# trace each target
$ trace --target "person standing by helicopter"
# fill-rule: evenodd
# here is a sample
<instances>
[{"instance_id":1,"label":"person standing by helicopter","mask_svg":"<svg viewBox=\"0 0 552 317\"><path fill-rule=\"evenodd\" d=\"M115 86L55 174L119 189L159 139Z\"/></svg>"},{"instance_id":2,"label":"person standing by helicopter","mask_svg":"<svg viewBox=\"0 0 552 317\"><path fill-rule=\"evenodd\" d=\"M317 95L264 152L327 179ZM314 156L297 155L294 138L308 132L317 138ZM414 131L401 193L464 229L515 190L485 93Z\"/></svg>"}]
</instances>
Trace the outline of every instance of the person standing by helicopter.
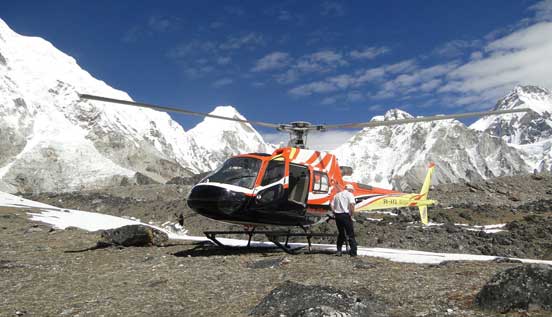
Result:
<instances>
[{"instance_id":1,"label":"person standing by helicopter","mask_svg":"<svg viewBox=\"0 0 552 317\"><path fill-rule=\"evenodd\" d=\"M347 184L344 190L336 194L333 198L330 205L335 217L336 225L338 230L337 247L337 254L335 255L341 256L342 252L342 246L345 240L345 235L347 236L350 248L349 254L352 256L357 256L357 243L356 243L352 219L355 206L355 199L352 193L354 188L351 184Z\"/></svg>"}]
</instances>

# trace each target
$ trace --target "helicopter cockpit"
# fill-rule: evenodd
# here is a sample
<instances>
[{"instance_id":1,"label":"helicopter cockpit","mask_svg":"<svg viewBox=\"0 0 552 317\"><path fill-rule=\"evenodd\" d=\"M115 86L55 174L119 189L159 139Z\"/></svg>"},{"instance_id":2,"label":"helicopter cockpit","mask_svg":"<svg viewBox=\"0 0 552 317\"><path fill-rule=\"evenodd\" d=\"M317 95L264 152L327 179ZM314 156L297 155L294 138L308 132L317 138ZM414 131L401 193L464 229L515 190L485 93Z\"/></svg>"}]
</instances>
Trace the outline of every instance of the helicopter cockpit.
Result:
<instances>
[{"instance_id":1,"label":"helicopter cockpit","mask_svg":"<svg viewBox=\"0 0 552 317\"><path fill-rule=\"evenodd\" d=\"M234 157L229 159L215 172L201 181L201 183L215 182L218 183L232 185L250 189L254 187L258 174L262 164L262 160L251 157Z\"/></svg>"}]
</instances>

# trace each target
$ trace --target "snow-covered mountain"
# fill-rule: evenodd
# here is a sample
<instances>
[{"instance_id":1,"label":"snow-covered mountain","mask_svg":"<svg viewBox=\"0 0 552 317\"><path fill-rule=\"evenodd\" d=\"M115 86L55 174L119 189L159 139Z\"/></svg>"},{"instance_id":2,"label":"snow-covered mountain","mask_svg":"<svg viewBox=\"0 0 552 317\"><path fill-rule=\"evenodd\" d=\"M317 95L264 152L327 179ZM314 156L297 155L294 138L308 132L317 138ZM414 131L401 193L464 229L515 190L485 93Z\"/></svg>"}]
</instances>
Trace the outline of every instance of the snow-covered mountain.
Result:
<instances>
[{"instance_id":1,"label":"snow-covered mountain","mask_svg":"<svg viewBox=\"0 0 552 317\"><path fill-rule=\"evenodd\" d=\"M207 117L200 123L188 131L188 135L198 144L202 144L202 148L197 151L198 160L205 170L214 170L222 161L230 156L240 153L250 153L259 152L263 153L272 152L274 148L266 144L260 134L249 124L211 118ZM219 106L211 114L225 117L246 120L233 106Z\"/></svg>"},{"instance_id":2,"label":"snow-covered mountain","mask_svg":"<svg viewBox=\"0 0 552 317\"><path fill-rule=\"evenodd\" d=\"M131 100L125 92L112 88L80 68L74 59L58 50L50 43L40 38L23 36L15 33L0 19L0 190L9 192L20 191L70 191L126 183L134 183L149 179L162 182L177 176L185 176L209 170L220 163L227 155L241 150L243 144L249 144L249 148L262 150L265 144L258 134L252 137L251 126L230 122L224 125L206 120L198 126L197 133L189 134L166 113L140 108L80 100L77 93L86 93ZM214 111L218 114L221 110L241 117L233 107L223 107ZM225 153L219 153L218 149L225 149Z\"/></svg>"},{"instance_id":3,"label":"snow-covered mountain","mask_svg":"<svg viewBox=\"0 0 552 317\"><path fill-rule=\"evenodd\" d=\"M550 170L552 163L552 92L546 89L534 86L518 86L510 93L505 97L499 100L493 110L498 110L520 108L527 108L532 110L526 113L519 113L481 118L469 127L475 130L482 131L501 138L511 145L519 149L530 166L531 170L536 169L537 171Z\"/></svg>"},{"instance_id":4,"label":"snow-covered mountain","mask_svg":"<svg viewBox=\"0 0 552 317\"><path fill-rule=\"evenodd\" d=\"M418 189L427 171L428 162L435 162L438 167L435 172L433 182L438 183L481 180L489 177L527 173L529 168L517 150L509 146L501 139L470 129L456 119L395 126L386 126L374 128L366 128L334 151L338 158L340 165L347 165L354 168L353 179L370 184L401 189ZM375 117L371 120L391 120L413 118L409 113L396 109L388 111L384 116Z\"/></svg>"},{"instance_id":5,"label":"snow-covered mountain","mask_svg":"<svg viewBox=\"0 0 552 317\"><path fill-rule=\"evenodd\" d=\"M68 56L43 39L18 35L0 19L0 191L72 191L126 183L131 184L152 180L163 182L177 176L186 176L214 169L230 155L247 152L271 152L272 148L251 125L208 118L187 132L166 113L141 108L79 100L78 92L130 100L128 95L93 77ZM530 108L533 112L482 118L469 128L454 120L365 129L334 151L342 164L354 167L354 178L365 183L402 189L418 189L426 172L428 162L434 161L438 166L433 183L479 180L495 176L529 173L534 169L549 169L552 164L552 95L549 90L525 85L516 89L497 103L495 109ZM233 106L216 107L212 114L244 119ZM386 120L412 117L407 112L392 110L372 120Z\"/></svg>"}]
</instances>

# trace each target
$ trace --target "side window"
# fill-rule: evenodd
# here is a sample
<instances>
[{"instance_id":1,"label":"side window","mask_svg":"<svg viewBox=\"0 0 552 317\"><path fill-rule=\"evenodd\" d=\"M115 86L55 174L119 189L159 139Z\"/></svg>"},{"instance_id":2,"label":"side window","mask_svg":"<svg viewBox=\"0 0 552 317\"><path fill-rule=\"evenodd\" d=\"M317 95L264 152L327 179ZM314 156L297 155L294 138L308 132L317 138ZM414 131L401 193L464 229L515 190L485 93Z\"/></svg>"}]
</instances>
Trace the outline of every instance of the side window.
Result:
<instances>
[{"instance_id":1,"label":"side window","mask_svg":"<svg viewBox=\"0 0 552 317\"><path fill-rule=\"evenodd\" d=\"M314 171L313 190L314 192L327 193L329 189L329 180L327 174L322 172L316 171Z\"/></svg>"},{"instance_id":2,"label":"side window","mask_svg":"<svg viewBox=\"0 0 552 317\"><path fill-rule=\"evenodd\" d=\"M264 186L277 181L283 178L285 173L285 162L281 160L274 160L270 161L267 167L260 186Z\"/></svg>"}]
</instances>

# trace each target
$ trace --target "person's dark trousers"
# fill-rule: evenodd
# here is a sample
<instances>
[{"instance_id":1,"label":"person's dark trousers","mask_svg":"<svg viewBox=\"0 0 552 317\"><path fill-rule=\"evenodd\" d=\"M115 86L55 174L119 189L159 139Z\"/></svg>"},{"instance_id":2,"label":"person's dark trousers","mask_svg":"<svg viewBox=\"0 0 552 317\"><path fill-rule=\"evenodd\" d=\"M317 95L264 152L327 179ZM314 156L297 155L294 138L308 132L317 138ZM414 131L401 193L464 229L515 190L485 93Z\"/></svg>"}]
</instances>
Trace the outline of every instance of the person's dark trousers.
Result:
<instances>
[{"instance_id":1,"label":"person's dark trousers","mask_svg":"<svg viewBox=\"0 0 552 317\"><path fill-rule=\"evenodd\" d=\"M342 246L345 240L345 234L348 238L350 250L350 255L355 256L357 255L357 244L355 238L354 232L353 223L349 214L347 213L335 213L335 219L338 231L337 246L337 251L341 253Z\"/></svg>"}]
</instances>

